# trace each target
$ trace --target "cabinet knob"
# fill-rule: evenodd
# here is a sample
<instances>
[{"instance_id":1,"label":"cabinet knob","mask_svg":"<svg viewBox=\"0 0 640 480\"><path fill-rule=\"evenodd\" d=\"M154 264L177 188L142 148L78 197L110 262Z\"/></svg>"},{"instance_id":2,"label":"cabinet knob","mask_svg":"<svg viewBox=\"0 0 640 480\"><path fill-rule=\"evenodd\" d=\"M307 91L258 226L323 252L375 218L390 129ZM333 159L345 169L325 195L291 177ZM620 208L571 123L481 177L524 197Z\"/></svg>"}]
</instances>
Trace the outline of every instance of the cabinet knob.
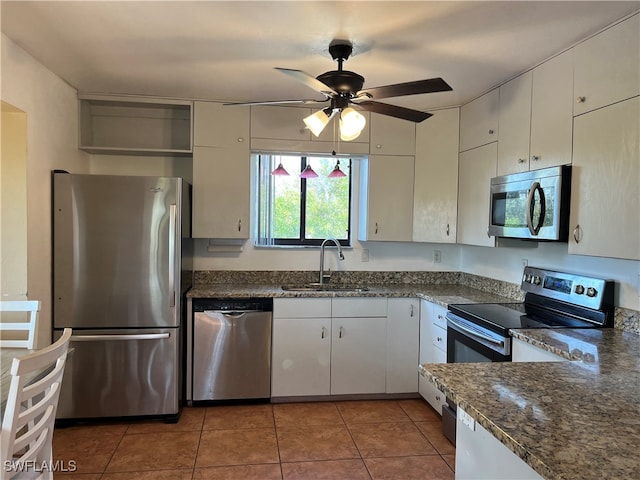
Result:
<instances>
[{"instance_id":1,"label":"cabinet knob","mask_svg":"<svg viewBox=\"0 0 640 480\"><path fill-rule=\"evenodd\" d=\"M244 138L242 137L238 137L237 140L237 142L241 143L244 142Z\"/></svg>"},{"instance_id":2,"label":"cabinet knob","mask_svg":"<svg viewBox=\"0 0 640 480\"><path fill-rule=\"evenodd\" d=\"M238 221L237 229L238 227L238 232L242 231L241 230L242 225L242 221L240 218Z\"/></svg>"},{"instance_id":3,"label":"cabinet knob","mask_svg":"<svg viewBox=\"0 0 640 480\"><path fill-rule=\"evenodd\" d=\"M380 144L376 144L376 149L381 149L382 147L382 145Z\"/></svg>"},{"instance_id":4,"label":"cabinet knob","mask_svg":"<svg viewBox=\"0 0 640 480\"><path fill-rule=\"evenodd\" d=\"M491 129L487 132L491 135L493 135L495 133L494 129Z\"/></svg>"},{"instance_id":5,"label":"cabinet knob","mask_svg":"<svg viewBox=\"0 0 640 480\"><path fill-rule=\"evenodd\" d=\"M527 161L523 158L519 158L518 161L519 164L522 164L526 162Z\"/></svg>"},{"instance_id":6,"label":"cabinet knob","mask_svg":"<svg viewBox=\"0 0 640 480\"><path fill-rule=\"evenodd\" d=\"M540 156L534 155L532 157L531 155L531 160L534 161L538 161L540 158Z\"/></svg>"},{"instance_id":7,"label":"cabinet knob","mask_svg":"<svg viewBox=\"0 0 640 480\"><path fill-rule=\"evenodd\" d=\"M375 224L375 234L377 235L379 230L378 223L377 221Z\"/></svg>"},{"instance_id":8,"label":"cabinet knob","mask_svg":"<svg viewBox=\"0 0 640 480\"><path fill-rule=\"evenodd\" d=\"M341 327L339 327L339 333L338 337L341 338L343 338L344 334L344 329L341 325Z\"/></svg>"},{"instance_id":9,"label":"cabinet knob","mask_svg":"<svg viewBox=\"0 0 640 480\"><path fill-rule=\"evenodd\" d=\"M446 226L446 235L449 236L450 234L450 226L448 223Z\"/></svg>"},{"instance_id":10,"label":"cabinet knob","mask_svg":"<svg viewBox=\"0 0 640 480\"><path fill-rule=\"evenodd\" d=\"M437 342L442 342L443 338L442 340L442 337L437 337Z\"/></svg>"},{"instance_id":11,"label":"cabinet knob","mask_svg":"<svg viewBox=\"0 0 640 480\"><path fill-rule=\"evenodd\" d=\"M578 96L576 99L576 103L584 103L586 101L586 97L584 96Z\"/></svg>"}]
</instances>

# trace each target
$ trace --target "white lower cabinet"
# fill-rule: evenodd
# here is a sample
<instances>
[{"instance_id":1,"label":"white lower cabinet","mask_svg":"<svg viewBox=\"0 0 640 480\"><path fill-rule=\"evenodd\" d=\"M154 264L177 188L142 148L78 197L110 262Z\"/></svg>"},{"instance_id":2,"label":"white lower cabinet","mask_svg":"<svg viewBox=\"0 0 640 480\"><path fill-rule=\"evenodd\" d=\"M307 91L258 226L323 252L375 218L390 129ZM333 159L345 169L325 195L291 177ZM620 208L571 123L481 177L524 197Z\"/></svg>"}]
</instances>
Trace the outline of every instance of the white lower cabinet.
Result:
<instances>
[{"instance_id":1,"label":"white lower cabinet","mask_svg":"<svg viewBox=\"0 0 640 480\"><path fill-rule=\"evenodd\" d=\"M386 317L332 318L331 380L331 395L346 394L379 393L385 392L386 370Z\"/></svg>"},{"instance_id":2,"label":"white lower cabinet","mask_svg":"<svg viewBox=\"0 0 640 480\"><path fill-rule=\"evenodd\" d=\"M428 301L422 299L421 303L420 320L420 364L429 363L446 363L446 308ZM442 411L442 406L446 404L446 398L443 392L439 391L433 384L420 375L419 382L419 393L440 415Z\"/></svg>"},{"instance_id":3,"label":"white lower cabinet","mask_svg":"<svg viewBox=\"0 0 640 480\"><path fill-rule=\"evenodd\" d=\"M539 347L537 347L517 338L512 338L512 362L540 362L569 361L568 359Z\"/></svg>"},{"instance_id":4,"label":"white lower cabinet","mask_svg":"<svg viewBox=\"0 0 640 480\"><path fill-rule=\"evenodd\" d=\"M394 298L388 300L386 370L386 393L415 393L418 389L419 333L420 311L419 299L410 298Z\"/></svg>"},{"instance_id":5,"label":"white lower cabinet","mask_svg":"<svg viewBox=\"0 0 640 480\"><path fill-rule=\"evenodd\" d=\"M417 299L402 299L341 297L337 298L308 298L274 299L272 354L272 397L319 396L357 394L414 393L418 388L418 355L419 305Z\"/></svg>"},{"instance_id":6,"label":"white lower cabinet","mask_svg":"<svg viewBox=\"0 0 640 480\"><path fill-rule=\"evenodd\" d=\"M535 480L543 478L520 458L468 415L465 411L458 407L457 413L456 438L455 479L460 480L513 480L518 479ZM469 418L470 426L462 422L464 418Z\"/></svg>"},{"instance_id":7,"label":"white lower cabinet","mask_svg":"<svg viewBox=\"0 0 640 480\"><path fill-rule=\"evenodd\" d=\"M272 346L272 366L271 397L306 396L330 395L331 363L331 298L310 299L274 299L274 310Z\"/></svg>"}]
</instances>

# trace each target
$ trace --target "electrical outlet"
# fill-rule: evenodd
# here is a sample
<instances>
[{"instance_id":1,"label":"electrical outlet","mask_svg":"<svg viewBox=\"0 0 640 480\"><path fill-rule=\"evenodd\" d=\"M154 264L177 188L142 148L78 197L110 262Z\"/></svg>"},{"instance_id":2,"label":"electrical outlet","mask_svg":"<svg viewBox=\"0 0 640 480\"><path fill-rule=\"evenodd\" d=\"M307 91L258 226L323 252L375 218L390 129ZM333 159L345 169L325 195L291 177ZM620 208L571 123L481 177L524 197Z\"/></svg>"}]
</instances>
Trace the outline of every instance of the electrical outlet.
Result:
<instances>
[{"instance_id":1,"label":"electrical outlet","mask_svg":"<svg viewBox=\"0 0 640 480\"><path fill-rule=\"evenodd\" d=\"M433 253L433 263L441 263L442 259L442 252L439 250L434 250Z\"/></svg>"},{"instance_id":2,"label":"electrical outlet","mask_svg":"<svg viewBox=\"0 0 640 480\"><path fill-rule=\"evenodd\" d=\"M458 409L457 414L458 417L463 425L467 426L470 430L475 431L475 421L468 413L461 409Z\"/></svg>"},{"instance_id":3,"label":"electrical outlet","mask_svg":"<svg viewBox=\"0 0 640 480\"><path fill-rule=\"evenodd\" d=\"M363 249L361 255L361 262L369 262L369 249Z\"/></svg>"}]
</instances>

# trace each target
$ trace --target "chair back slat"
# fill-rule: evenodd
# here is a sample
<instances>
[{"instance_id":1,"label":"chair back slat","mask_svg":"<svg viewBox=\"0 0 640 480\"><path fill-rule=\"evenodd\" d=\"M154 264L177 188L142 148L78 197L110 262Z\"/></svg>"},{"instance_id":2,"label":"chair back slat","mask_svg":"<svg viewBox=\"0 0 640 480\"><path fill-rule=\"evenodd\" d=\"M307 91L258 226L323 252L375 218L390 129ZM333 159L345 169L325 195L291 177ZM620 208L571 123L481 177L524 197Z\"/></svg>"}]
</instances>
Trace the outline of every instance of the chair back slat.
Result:
<instances>
[{"instance_id":1,"label":"chair back slat","mask_svg":"<svg viewBox=\"0 0 640 480\"><path fill-rule=\"evenodd\" d=\"M40 301L29 300L31 301L0 301L0 312L23 312L28 314L27 322L0 322L0 331L23 332L27 338L19 340L13 339L0 339L0 347L7 348L24 348L33 349L35 344L35 338L37 323L37 315L40 308Z\"/></svg>"},{"instance_id":2,"label":"chair back slat","mask_svg":"<svg viewBox=\"0 0 640 480\"><path fill-rule=\"evenodd\" d=\"M3 420L0 441L1 464L0 479L9 479L28 468L30 474L35 474L37 467L45 462L53 466L52 449L52 441L55 418L69 342L72 333L72 329L65 329L61 337L53 344L43 349L13 360L11 371L12 377ZM34 373L42 374L41 378L27 386L27 378L31 378ZM43 478L51 473L49 469L40 469L40 475L34 478Z\"/></svg>"}]
</instances>

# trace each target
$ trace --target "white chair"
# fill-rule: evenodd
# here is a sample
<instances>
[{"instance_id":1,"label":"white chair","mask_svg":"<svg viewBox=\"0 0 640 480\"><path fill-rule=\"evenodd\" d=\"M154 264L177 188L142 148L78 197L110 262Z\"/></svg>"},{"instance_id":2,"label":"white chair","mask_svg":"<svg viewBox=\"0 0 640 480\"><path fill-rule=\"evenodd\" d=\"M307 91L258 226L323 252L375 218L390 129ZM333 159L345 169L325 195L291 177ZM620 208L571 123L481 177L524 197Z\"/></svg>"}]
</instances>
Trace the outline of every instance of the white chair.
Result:
<instances>
[{"instance_id":1,"label":"white chair","mask_svg":"<svg viewBox=\"0 0 640 480\"><path fill-rule=\"evenodd\" d=\"M35 479L53 479L52 439L56 412L70 337L72 333L72 329L65 329L62 336L50 346L14 360L11 369L11 382L2 424L0 448L1 453L0 480L24 478Z\"/></svg>"},{"instance_id":2,"label":"white chair","mask_svg":"<svg viewBox=\"0 0 640 480\"><path fill-rule=\"evenodd\" d=\"M0 322L0 331L23 332L27 332L27 338L18 340L12 339L0 339L0 347L7 348L11 347L16 348L22 348L33 349L35 342L35 336L37 321L37 315L40 308L40 301L0 301L0 312L28 312L28 321L16 322Z\"/></svg>"}]
</instances>

